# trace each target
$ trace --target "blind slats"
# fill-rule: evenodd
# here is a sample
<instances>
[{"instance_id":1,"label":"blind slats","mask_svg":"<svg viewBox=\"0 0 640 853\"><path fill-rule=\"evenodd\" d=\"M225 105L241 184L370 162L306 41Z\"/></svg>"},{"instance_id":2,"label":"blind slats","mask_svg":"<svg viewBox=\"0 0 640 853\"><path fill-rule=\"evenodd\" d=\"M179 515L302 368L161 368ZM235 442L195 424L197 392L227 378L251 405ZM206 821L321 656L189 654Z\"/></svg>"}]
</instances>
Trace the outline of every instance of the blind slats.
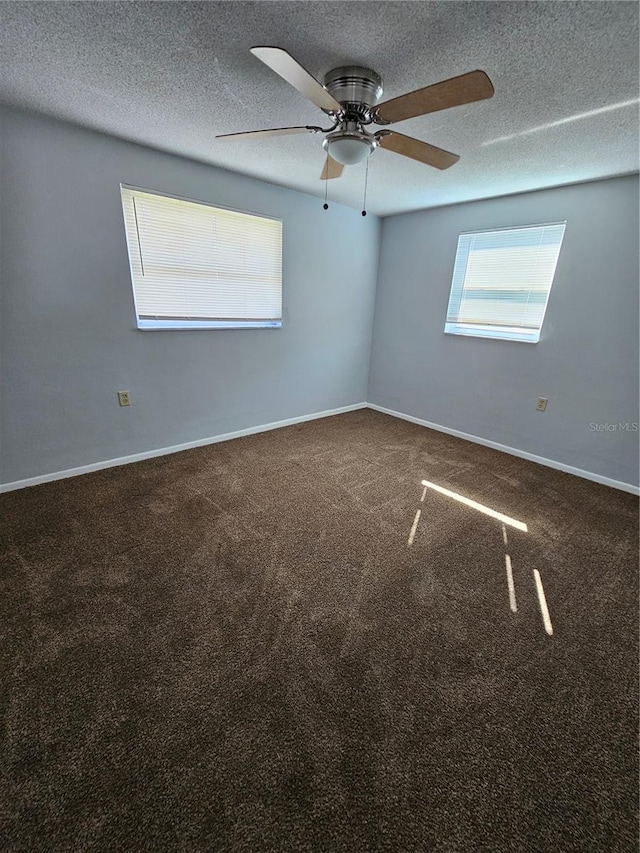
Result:
<instances>
[{"instance_id":1,"label":"blind slats","mask_svg":"<svg viewBox=\"0 0 640 853\"><path fill-rule=\"evenodd\" d=\"M537 342L539 336L567 222L459 235L445 328L445 332L461 334L502 337Z\"/></svg>"},{"instance_id":2,"label":"blind slats","mask_svg":"<svg viewBox=\"0 0 640 853\"><path fill-rule=\"evenodd\" d=\"M267 326L279 325L282 317L282 225L280 221L166 196L158 195L122 186L121 192L133 288L139 328L150 328L150 320L165 320L157 328L169 328L168 321L179 320L182 328L188 327L189 320L201 328L203 321L254 327L262 322Z\"/></svg>"}]
</instances>

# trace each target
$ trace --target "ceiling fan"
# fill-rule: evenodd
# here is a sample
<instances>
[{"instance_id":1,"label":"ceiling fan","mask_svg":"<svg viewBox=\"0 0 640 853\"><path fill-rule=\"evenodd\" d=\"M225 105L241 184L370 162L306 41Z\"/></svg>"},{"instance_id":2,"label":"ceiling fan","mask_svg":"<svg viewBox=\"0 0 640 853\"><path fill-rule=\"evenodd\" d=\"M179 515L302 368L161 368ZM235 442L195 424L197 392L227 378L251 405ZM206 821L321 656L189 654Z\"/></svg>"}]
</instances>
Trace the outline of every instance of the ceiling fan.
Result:
<instances>
[{"instance_id":1,"label":"ceiling fan","mask_svg":"<svg viewBox=\"0 0 640 853\"><path fill-rule=\"evenodd\" d=\"M492 97L495 89L485 71L477 70L411 92L378 104L383 92L383 82L380 76L370 69L355 65L340 67L329 71L321 84L283 48L257 45L250 52L259 59L328 115L333 123L331 127L310 126L286 127L218 135L216 139L235 140L303 133L326 133L322 144L328 156L320 178L326 180L340 177L345 166L363 161L378 147L389 150L439 169L449 168L459 160L459 156L427 143L386 128L392 123ZM380 125L384 128L372 134L366 128L372 124Z\"/></svg>"}]
</instances>

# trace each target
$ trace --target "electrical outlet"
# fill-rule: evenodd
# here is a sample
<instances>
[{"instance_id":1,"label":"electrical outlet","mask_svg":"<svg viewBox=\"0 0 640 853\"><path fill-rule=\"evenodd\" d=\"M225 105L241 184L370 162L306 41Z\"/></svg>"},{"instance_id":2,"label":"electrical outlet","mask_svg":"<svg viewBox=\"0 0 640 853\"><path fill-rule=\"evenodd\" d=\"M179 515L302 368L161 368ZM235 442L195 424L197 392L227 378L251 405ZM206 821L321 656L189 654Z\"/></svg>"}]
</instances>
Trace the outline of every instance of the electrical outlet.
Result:
<instances>
[{"instance_id":1,"label":"electrical outlet","mask_svg":"<svg viewBox=\"0 0 640 853\"><path fill-rule=\"evenodd\" d=\"M119 391L118 394L119 405L122 407L131 406L130 393L127 391Z\"/></svg>"},{"instance_id":2,"label":"electrical outlet","mask_svg":"<svg viewBox=\"0 0 640 853\"><path fill-rule=\"evenodd\" d=\"M539 397L537 401L536 410L542 412L544 412L546 409L548 401L548 398L540 397Z\"/></svg>"}]
</instances>

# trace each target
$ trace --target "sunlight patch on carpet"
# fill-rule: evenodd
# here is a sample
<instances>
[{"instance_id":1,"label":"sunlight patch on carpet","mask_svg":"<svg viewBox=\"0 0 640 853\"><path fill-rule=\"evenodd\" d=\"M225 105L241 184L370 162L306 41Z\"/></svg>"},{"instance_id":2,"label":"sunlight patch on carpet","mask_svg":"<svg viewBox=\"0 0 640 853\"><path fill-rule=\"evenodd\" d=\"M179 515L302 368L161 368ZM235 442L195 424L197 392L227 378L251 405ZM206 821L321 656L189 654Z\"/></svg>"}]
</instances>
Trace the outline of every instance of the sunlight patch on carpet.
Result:
<instances>
[{"instance_id":1,"label":"sunlight patch on carpet","mask_svg":"<svg viewBox=\"0 0 640 853\"><path fill-rule=\"evenodd\" d=\"M440 486L423 479L422 485L437 492L453 499L463 504L479 511L508 525L524 532L528 532L528 528L525 523L498 512L486 506Z\"/></svg>"}]
</instances>

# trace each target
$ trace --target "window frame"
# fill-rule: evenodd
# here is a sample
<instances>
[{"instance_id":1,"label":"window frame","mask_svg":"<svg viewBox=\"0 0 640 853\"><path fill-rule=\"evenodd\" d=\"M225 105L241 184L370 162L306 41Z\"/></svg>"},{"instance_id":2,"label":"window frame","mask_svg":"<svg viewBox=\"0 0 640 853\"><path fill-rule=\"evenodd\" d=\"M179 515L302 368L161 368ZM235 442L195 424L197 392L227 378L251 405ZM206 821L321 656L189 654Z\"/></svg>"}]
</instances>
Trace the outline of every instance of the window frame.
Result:
<instances>
[{"instance_id":1,"label":"window frame","mask_svg":"<svg viewBox=\"0 0 640 853\"><path fill-rule=\"evenodd\" d=\"M176 194L142 187L124 182L120 182L119 187L120 198L127 251L131 290L135 315L136 329L142 331L174 331L216 329L260 329L281 328L283 324L283 298L284 294L283 269L283 221L280 217L258 213ZM270 319L257 319L253 318L228 320L222 319L212 320L194 317L193 319L181 318L151 318L142 319L139 312L132 259L132 252L140 253L139 237L137 245L131 246L123 190L184 202L221 211L225 211L279 223L281 232L280 247L280 318Z\"/></svg>"},{"instance_id":2,"label":"window frame","mask_svg":"<svg viewBox=\"0 0 640 853\"><path fill-rule=\"evenodd\" d=\"M457 241L445 320L444 333L450 335L537 344L540 340L552 288L555 278L566 231L567 219L549 222L473 230L459 233ZM539 328L525 331L520 326L500 326L490 323L466 324L448 320L452 313L459 314L464 292L469 252L466 257L462 283L455 312L452 311L451 303L454 296L454 282L461 238L485 234L495 234L511 231L540 229L563 226L559 243L558 250L541 314Z\"/></svg>"}]
</instances>

